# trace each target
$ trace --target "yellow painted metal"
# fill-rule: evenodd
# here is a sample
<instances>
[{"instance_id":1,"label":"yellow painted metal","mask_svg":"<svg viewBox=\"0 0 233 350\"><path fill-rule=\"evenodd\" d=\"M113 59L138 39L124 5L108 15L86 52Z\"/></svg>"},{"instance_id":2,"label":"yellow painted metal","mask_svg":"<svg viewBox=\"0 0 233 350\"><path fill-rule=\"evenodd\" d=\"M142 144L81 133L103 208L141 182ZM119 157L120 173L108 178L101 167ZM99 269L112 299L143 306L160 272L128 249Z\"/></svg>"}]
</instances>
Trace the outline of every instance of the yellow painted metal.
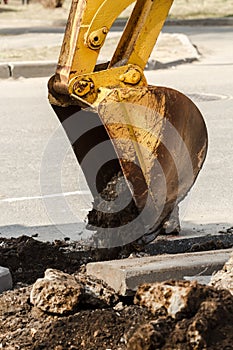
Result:
<instances>
[{"instance_id":1,"label":"yellow painted metal","mask_svg":"<svg viewBox=\"0 0 233 350\"><path fill-rule=\"evenodd\" d=\"M110 29L114 21L125 8L135 0L113 0L115 1L109 0L102 1L90 0L86 0L86 9L83 13L82 19L75 49L73 59L70 75L70 79L76 74L84 74L88 72L92 72L96 64L100 49L100 48L104 43L105 38L102 36L101 45L99 48L94 50L89 47L88 43L90 36L93 37L93 31L96 35L96 31L102 30L102 28Z\"/></svg>"},{"instance_id":2,"label":"yellow painted metal","mask_svg":"<svg viewBox=\"0 0 233 350\"><path fill-rule=\"evenodd\" d=\"M94 71L100 50L103 45L108 32L115 20L124 9L134 2L134 0L78 0L80 1L73 0L58 65L53 86L55 91L61 94L69 94L69 89L70 81L75 77L89 73ZM173 0L137 0L135 7L118 46L109 66L124 66L128 64L132 64L137 65L143 69L153 48ZM129 78L140 81L137 73L126 76L125 81ZM106 73L103 72L103 80L99 79L100 87L105 85ZM119 82L119 88L123 85ZM113 77L114 82L116 77Z\"/></svg>"},{"instance_id":3,"label":"yellow painted metal","mask_svg":"<svg viewBox=\"0 0 233 350\"><path fill-rule=\"evenodd\" d=\"M96 50L100 49L103 45L107 34L108 32L108 28L105 26L92 32L91 33L87 38L86 40L87 44L91 49Z\"/></svg>"},{"instance_id":4,"label":"yellow painted metal","mask_svg":"<svg viewBox=\"0 0 233 350\"><path fill-rule=\"evenodd\" d=\"M64 94L68 94L68 86L70 74L71 69L77 43L80 25L82 21L82 17L84 12L86 8L86 4L85 0L77 1L79 2L73 0L71 6L69 17L67 23L65 34L63 40L55 76L53 80L53 88L57 93ZM51 88L50 89L50 93L52 93Z\"/></svg>"},{"instance_id":5,"label":"yellow painted metal","mask_svg":"<svg viewBox=\"0 0 233 350\"><path fill-rule=\"evenodd\" d=\"M62 45L57 68L53 85L55 91L62 94L68 94L68 88L70 77L78 71L78 74L93 71L98 57L98 51L94 51L85 45L85 36L93 17L94 17L96 12L104 0L72 0L70 12Z\"/></svg>"},{"instance_id":6,"label":"yellow painted metal","mask_svg":"<svg viewBox=\"0 0 233 350\"><path fill-rule=\"evenodd\" d=\"M109 29L111 28L113 23L118 16L131 4L136 1L134 0L104 0L94 16L87 32L87 38L92 32L96 31L104 25L105 26Z\"/></svg>"},{"instance_id":7,"label":"yellow painted metal","mask_svg":"<svg viewBox=\"0 0 233 350\"><path fill-rule=\"evenodd\" d=\"M95 38L96 31L104 30L108 31L115 20L126 7L135 0L114 0L116 1L108 0L73 0L71 6L70 13L61 50L58 64L54 81L54 88L58 93L67 94L68 90L69 80L73 78L73 76L93 71L96 64L100 49L104 42L107 33L101 37L101 45L93 50L88 43Z\"/></svg>"},{"instance_id":8,"label":"yellow painted metal","mask_svg":"<svg viewBox=\"0 0 233 350\"><path fill-rule=\"evenodd\" d=\"M152 51L166 19L170 8L174 0L138 0L119 43L111 62L110 66L119 65L121 62L135 64L139 65L142 69L144 68Z\"/></svg>"},{"instance_id":9,"label":"yellow painted metal","mask_svg":"<svg viewBox=\"0 0 233 350\"><path fill-rule=\"evenodd\" d=\"M108 91L116 87L120 88L124 88L128 86L147 86L147 82L142 70L140 67L133 65L127 65L120 67L115 67L101 71L82 75L75 76L70 82L69 87L69 92L75 99L75 95L82 98L87 104L92 104L96 106L106 94L103 94L103 91Z\"/></svg>"},{"instance_id":10,"label":"yellow painted metal","mask_svg":"<svg viewBox=\"0 0 233 350\"><path fill-rule=\"evenodd\" d=\"M112 90L100 105L98 111L103 123L107 129L111 139L113 142L117 153L120 160L123 171L127 179L132 179L132 174L130 171L129 159L133 164L138 164L148 186L148 190L142 193L141 188L134 187L134 194L136 203L138 208L143 208L145 204L145 198L149 195L154 207L156 207L156 200L155 195L158 195L159 188L154 194L150 187L152 176L151 171L154 165L154 162L157 157L157 151L162 139L162 134L164 125L166 110L166 99L165 94L154 95L146 86L139 88L133 88L129 91L128 89ZM134 174L135 178L138 174Z\"/></svg>"}]
</instances>

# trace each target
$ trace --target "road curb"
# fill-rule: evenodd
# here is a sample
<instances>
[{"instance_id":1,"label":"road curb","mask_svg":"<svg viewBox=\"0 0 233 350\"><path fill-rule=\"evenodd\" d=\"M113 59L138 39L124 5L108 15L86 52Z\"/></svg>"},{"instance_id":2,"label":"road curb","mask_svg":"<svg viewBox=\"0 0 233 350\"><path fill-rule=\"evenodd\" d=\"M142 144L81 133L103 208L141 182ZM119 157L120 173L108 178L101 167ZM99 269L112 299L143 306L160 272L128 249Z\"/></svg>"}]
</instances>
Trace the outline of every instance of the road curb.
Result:
<instances>
[{"instance_id":1,"label":"road curb","mask_svg":"<svg viewBox=\"0 0 233 350\"><path fill-rule=\"evenodd\" d=\"M153 49L150 57L144 70L152 70L165 69L186 63L189 63L198 60L199 54L196 48L192 44L187 35L180 33L174 33L170 34L166 33L161 35L158 39L158 46ZM0 79L23 77L26 78L45 77L53 75L56 69L57 61L50 60L45 61L25 61L7 62L0 64ZM109 58L109 49L103 55L99 57L98 63L108 62ZM111 46L111 43L106 43ZM161 44L161 50L159 48ZM111 48L115 50L115 47Z\"/></svg>"},{"instance_id":2,"label":"road curb","mask_svg":"<svg viewBox=\"0 0 233 350\"><path fill-rule=\"evenodd\" d=\"M10 68L9 64L2 63L4 64L0 64L0 79L5 79L10 77L11 75Z\"/></svg>"},{"instance_id":3,"label":"road curb","mask_svg":"<svg viewBox=\"0 0 233 350\"><path fill-rule=\"evenodd\" d=\"M221 17L219 18L207 18L187 19L174 19L168 18L165 22L164 26L233 26L233 17ZM123 27L125 26L127 22L127 18L119 18L113 23L113 27Z\"/></svg>"},{"instance_id":4,"label":"road curb","mask_svg":"<svg viewBox=\"0 0 233 350\"><path fill-rule=\"evenodd\" d=\"M25 61L21 62L12 62L1 64L0 65L0 79L17 78L22 77L26 78L45 77L54 74L55 70L56 70L57 62L55 61Z\"/></svg>"},{"instance_id":5,"label":"road curb","mask_svg":"<svg viewBox=\"0 0 233 350\"><path fill-rule=\"evenodd\" d=\"M233 26L233 17L221 17L217 18L208 18L186 19L172 19L168 18L165 22L165 26L218 26ZM118 18L113 24L113 28L120 27L122 27L121 28L125 26L127 22L127 18ZM56 27L65 27L67 22L66 20L56 20L52 22L52 25Z\"/></svg>"},{"instance_id":6,"label":"road curb","mask_svg":"<svg viewBox=\"0 0 233 350\"><path fill-rule=\"evenodd\" d=\"M94 276L104 281L118 293L122 295L130 294L137 289L140 284L145 283L161 282L171 279L182 279L186 276L194 276L203 274L210 275L214 272L222 268L223 266L230 257L233 251L232 249L224 249L216 251L207 251L195 253L177 254L172 255L168 254L147 257L133 258L92 263L87 264L87 274Z\"/></svg>"},{"instance_id":7,"label":"road curb","mask_svg":"<svg viewBox=\"0 0 233 350\"><path fill-rule=\"evenodd\" d=\"M0 64L0 79L5 79L12 78L16 79L20 77L27 78L48 77L54 74L57 66L57 62L55 61L44 62L44 61L26 61L22 62L12 62ZM160 62L153 59L149 60L144 70L151 70L166 69L183 64L190 63L198 60L198 57L188 57L184 59L179 59L175 60L165 63Z\"/></svg>"},{"instance_id":8,"label":"road curb","mask_svg":"<svg viewBox=\"0 0 233 350\"><path fill-rule=\"evenodd\" d=\"M11 287L13 286L11 274L8 268L2 267L0 265L0 293L4 292L2 291L6 291L13 288Z\"/></svg>"},{"instance_id":9,"label":"road curb","mask_svg":"<svg viewBox=\"0 0 233 350\"><path fill-rule=\"evenodd\" d=\"M185 20L179 19L170 19L170 18L166 20L165 25L170 26L233 26L233 17L220 17L218 18L208 18L188 19L183 19Z\"/></svg>"},{"instance_id":10,"label":"road curb","mask_svg":"<svg viewBox=\"0 0 233 350\"><path fill-rule=\"evenodd\" d=\"M45 77L54 74L55 70L56 70L57 62L55 61L28 61L24 62L19 62L9 63L11 70L11 77L16 78L22 77L26 78Z\"/></svg>"}]
</instances>

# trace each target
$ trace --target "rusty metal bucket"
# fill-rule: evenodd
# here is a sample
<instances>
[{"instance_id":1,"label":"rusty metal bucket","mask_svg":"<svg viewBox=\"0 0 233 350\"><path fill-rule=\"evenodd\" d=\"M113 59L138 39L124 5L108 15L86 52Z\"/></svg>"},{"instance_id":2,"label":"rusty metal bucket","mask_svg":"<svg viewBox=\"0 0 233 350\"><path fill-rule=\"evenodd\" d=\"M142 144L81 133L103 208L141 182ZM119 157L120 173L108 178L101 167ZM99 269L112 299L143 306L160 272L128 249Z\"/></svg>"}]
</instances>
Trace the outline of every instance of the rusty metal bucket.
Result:
<instances>
[{"instance_id":1,"label":"rusty metal bucket","mask_svg":"<svg viewBox=\"0 0 233 350\"><path fill-rule=\"evenodd\" d=\"M207 130L201 113L192 101L180 92L169 88L149 86L126 89L113 89L98 107L98 114L92 112L81 114L75 118L76 123L70 130L64 126L68 137L85 124L85 132L73 144L75 154L83 170L94 197L106 188L108 181L120 171L123 173L132 199L138 211L138 221L140 225L139 231L128 235L126 230L131 231L133 226L121 225L117 229L117 233L125 237L118 238L110 245L126 244L136 240L145 234L158 233L164 222L172 215L180 201L185 197L193 185L206 157L207 147ZM80 110L77 106L61 107L54 106L55 110L59 117L60 121L64 121L65 109L68 117L75 112ZM123 215L124 208L128 208L128 198L122 205L123 210L115 212L116 216ZM112 232L110 227L107 234L110 243L117 234ZM95 150L90 158L86 161L86 155L93 149ZM103 147L98 148L103 143Z\"/></svg>"},{"instance_id":2,"label":"rusty metal bucket","mask_svg":"<svg viewBox=\"0 0 233 350\"><path fill-rule=\"evenodd\" d=\"M116 89L110 93L100 106L98 112L112 142L119 159L122 170L130 186L138 211L143 212L142 219L147 228L147 232L155 232L167 218L171 215L178 204L187 194L193 185L205 159L207 150L207 132L204 120L199 110L191 100L180 92L169 88L149 86L132 89Z\"/></svg>"}]
</instances>

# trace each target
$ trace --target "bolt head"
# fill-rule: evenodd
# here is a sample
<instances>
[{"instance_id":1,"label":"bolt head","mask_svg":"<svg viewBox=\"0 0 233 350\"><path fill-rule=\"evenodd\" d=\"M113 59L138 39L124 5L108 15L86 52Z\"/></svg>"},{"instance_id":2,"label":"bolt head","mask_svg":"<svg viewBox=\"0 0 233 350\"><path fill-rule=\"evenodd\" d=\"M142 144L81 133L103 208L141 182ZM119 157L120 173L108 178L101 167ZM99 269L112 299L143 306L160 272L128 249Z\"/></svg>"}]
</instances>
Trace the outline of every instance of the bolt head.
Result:
<instances>
[{"instance_id":1,"label":"bolt head","mask_svg":"<svg viewBox=\"0 0 233 350\"><path fill-rule=\"evenodd\" d=\"M107 34L108 32L108 28L107 27L103 27L102 32L104 33L102 34Z\"/></svg>"},{"instance_id":2,"label":"bolt head","mask_svg":"<svg viewBox=\"0 0 233 350\"><path fill-rule=\"evenodd\" d=\"M73 86L73 90L74 94L75 94L81 97L84 96L86 96L94 87L94 83L92 81L84 80L79 80L78 82L77 80Z\"/></svg>"}]
</instances>

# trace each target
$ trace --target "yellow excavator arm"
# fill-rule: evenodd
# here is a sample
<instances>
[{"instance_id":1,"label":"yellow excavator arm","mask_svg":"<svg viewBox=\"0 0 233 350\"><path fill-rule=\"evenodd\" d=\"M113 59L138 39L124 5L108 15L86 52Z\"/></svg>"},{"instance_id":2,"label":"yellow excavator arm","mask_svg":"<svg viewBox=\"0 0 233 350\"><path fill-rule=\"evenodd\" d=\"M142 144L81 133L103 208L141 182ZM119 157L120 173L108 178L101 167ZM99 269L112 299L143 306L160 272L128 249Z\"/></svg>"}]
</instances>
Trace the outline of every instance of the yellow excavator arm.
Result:
<instances>
[{"instance_id":1,"label":"yellow excavator arm","mask_svg":"<svg viewBox=\"0 0 233 350\"><path fill-rule=\"evenodd\" d=\"M66 103L73 104L77 98L77 105L81 99L88 104L98 104L109 91L114 88L121 88L133 86L148 86L143 71L165 21L173 1L169 0L151 1L153 0L140 0L136 1L135 7L123 33L122 37L110 62L100 66L97 65L97 60L101 49L104 44L106 37L114 22L124 9L134 2L133 0L80 0L75 2L73 0L56 73L51 82L51 88L57 93L63 95L70 96L71 100ZM62 98L54 100L51 94L50 99L51 103L55 103L61 105Z\"/></svg>"},{"instance_id":2,"label":"yellow excavator arm","mask_svg":"<svg viewBox=\"0 0 233 350\"><path fill-rule=\"evenodd\" d=\"M137 0L112 58L107 63L97 64L99 53L114 22L121 12L135 1L129 0L73 0L56 73L49 81L49 99L71 142L76 156L83 170L90 188L94 196L109 187L108 183L119 173L123 176L132 197L133 207L127 204L113 213L117 217L124 217L124 209L138 212L128 220L115 220L119 224L105 230L113 245L127 244L133 241L148 242L162 231L171 217L177 216L177 206L191 188L204 162L207 148L207 133L204 121L200 112L192 101L178 91L166 87L148 86L144 73L144 69L171 7L173 0ZM105 228L108 216L100 206L95 209ZM140 229L136 230L130 223L137 221L135 217L140 217ZM88 161L83 161L93 148L95 151L94 156ZM115 226L122 239L114 240ZM178 230L179 222L175 220L174 230ZM110 155L107 161L104 156L106 150ZM104 149L98 146L107 143ZM80 113L86 110L90 113ZM74 138L75 130L78 136Z\"/></svg>"}]
</instances>

